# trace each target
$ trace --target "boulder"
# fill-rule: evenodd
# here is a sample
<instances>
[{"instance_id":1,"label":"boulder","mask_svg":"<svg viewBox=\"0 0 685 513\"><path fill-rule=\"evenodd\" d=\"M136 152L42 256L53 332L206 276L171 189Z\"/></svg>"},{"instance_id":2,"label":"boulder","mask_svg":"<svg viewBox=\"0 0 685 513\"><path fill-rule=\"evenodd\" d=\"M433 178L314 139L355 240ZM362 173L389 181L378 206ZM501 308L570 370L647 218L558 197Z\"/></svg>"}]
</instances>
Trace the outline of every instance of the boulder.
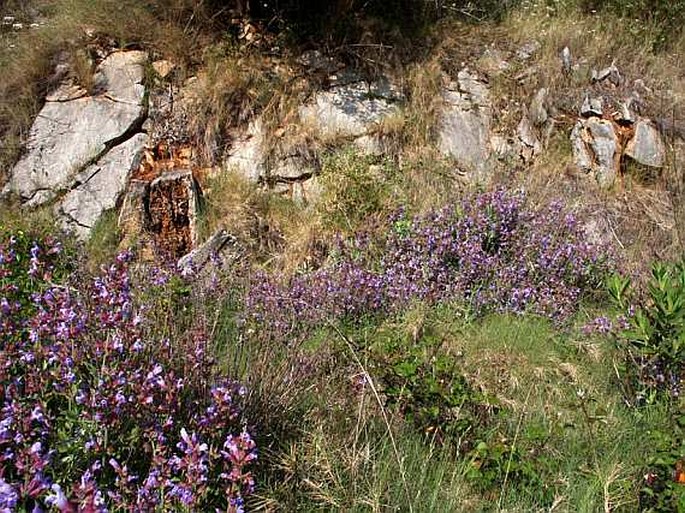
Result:
<instances>
[{"instance_id":1,"label":"boulder","mask_svg":"<svg viewBox=\"0 0 685 513\"><path fill-rule=\"evenodd\" d=\"M445 155L454 159L457 165L461 168L475 181L486 181L492 170L490 139L492 112L487 86L466 70L461 70L458 75L458 83L452 83L443 93L444 108L439 123L438 143L440 151Z\"/></svg>"},{"instance_id":2,"label":"boulder","mask_svg":"<svg viewBox=\"0 0 685 513\"><path fill-rule=\"evenodd\" d=\"M70 188L73 181L85 167L98 160L110 149L128 139L142 123L145 117L144 63L148 54L139 51L113 52L99 65L94 80L94 94L87 96L83 91L66 84L48 97L43 108L37 117L30 131L25 153L12 171L8 188L29 205L39 205L53 198L58 191Z\"/></svg>"},{"instance_id":3,"label":"boulder","mask_svg":"<svg viewBox=\"0 0 685 513\"><path fill-rule=\"evenodd\" d=\"M599 185L603 188L610 188L614 183L619 170L619 141L617 135L614 130L614 126L610 121L593 118L587 123L591 137L591 141L590 145L594 154L596 163L595 176Z\"/></svg>"},{"instance_id":4,"label":"boulder","mask_svg":"<svg viewBox=\"0 0 685 513\"><path fill-rule=\"evenodd\" d=\"M620 169L620 149L619 140L611 121L593 117L585 120L579 120L571 133L571 139L575 163L581 169L587 172L593 172L598 184L604 189L612 187Z\"/></svg>"},{"instance_id":5,"label":"boulder","mask_svg":"<svg viewBox=\"0 0 685 513\"><path fill-rule=\"evenodd\" d=\"M651 167L660 168L664 166L666 158L666 148L661 136L655 125L646 119L639 119L634 126L634 135L629 141L626 146L625 155L643 165Z\"/></svg>"},{"instance_id":6,"label":"boulder","mask_svg":"<svg viewBox=\"0 0 685 513\"><path fill-rule=\"evenodd\" d=\"M75 182L76 186L63 197L55 208L57 214L62 220L63 225L67 230L72 232L81 240L87 239L93 227L104 212L110 209L115 208L127 184L128 179L132 170L137 167L147 138L145 134L137 134L129 140L114 148L96 163L88 167L76 177Z\"/></svg>"}]
</instances>

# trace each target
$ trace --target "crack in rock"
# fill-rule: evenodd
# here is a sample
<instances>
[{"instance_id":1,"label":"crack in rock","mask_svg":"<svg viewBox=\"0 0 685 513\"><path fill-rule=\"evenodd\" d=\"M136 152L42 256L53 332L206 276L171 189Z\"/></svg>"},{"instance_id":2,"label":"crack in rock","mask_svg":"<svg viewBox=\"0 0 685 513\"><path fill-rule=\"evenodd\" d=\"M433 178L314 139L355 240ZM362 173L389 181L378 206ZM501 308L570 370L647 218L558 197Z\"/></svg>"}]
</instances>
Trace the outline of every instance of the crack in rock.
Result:
<instances>
[{"instance_id":1,"label":"crack in rock","mask_svg":"<svg viewBox=\"0 0 685 513\"><path fill-rule=\"evenodd\" d=\"M80 185L83 179L78 180L79 175L87 168L103 158L115 147L128 141L139 133L147 115L147 94L143 83L144 75L143 63L147 58L147 53L138 51L127 51L110 54L100 65L96 75L98 82L105 89L99 95L73 98L68 101L48 101L35 120L30 132L25 154L12 171L8 189L19 195L27 206L36 206L54 198L60 191L72 190ZM53 94L49 99L63 99L59 94Z\"/></svg>"}]
</instances>

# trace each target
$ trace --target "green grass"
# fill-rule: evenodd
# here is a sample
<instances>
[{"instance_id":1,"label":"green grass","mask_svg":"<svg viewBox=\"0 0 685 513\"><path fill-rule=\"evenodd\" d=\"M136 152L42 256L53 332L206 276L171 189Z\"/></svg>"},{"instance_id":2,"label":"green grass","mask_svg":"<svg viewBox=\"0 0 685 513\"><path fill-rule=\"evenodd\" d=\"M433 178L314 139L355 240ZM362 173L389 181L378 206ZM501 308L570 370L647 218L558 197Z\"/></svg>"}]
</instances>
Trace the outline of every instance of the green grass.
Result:
<instances>
[{"instance_id":1,"label":"green grass","mask_svg":"<svg viewBox=\"0 0 685 513\"><path fill-rule=\"evenodd\" d=\"M281 511L409 511L422 512L483 511L566 511L571 512L636 511L640 480L649 459L653 434L668 424L667 412L657 405L637 410L625 407L616 380L614 347L606 340L587 338L577 327L558 328L541 318L494 315L480 320L469 319L459 308L449 305L428 309L419 307L398 318L376 324L343 330L352 344L351 350L333 330L318 333L308 350L321 356L321 369L299 385L310 395L307 415L300 418L298 434L288 443L273 447L262 457L263 484L255 505ZM416 344L434 344L455 359L470 385L487 399L491 409L485 425L472 427L473 446L481 442L492 454L482 461L472 453L458 454L448 440L443 443L412 428L399 412L382 406L384 395L365 348L386 344L390 338ZM368 370L380 392L377 398L368 386L361 391L350 384ZM496 470L487 478L473 471L480 464Z\"/></svg>"},{"instance_id":2,"label":"green grass","mask_svg":"<svg viewBox=\"0 0 685 513\"><path fill-rule=\"evenodd\" d=\"M118 251L121 238L121 234L118 225L118 211L115 209L111 209L103 213L103 214L92 229L90 236L85 247L89 265L91 269L96 270L102 265L110 262L115 258Z\"/></svg>"}]
</instances>

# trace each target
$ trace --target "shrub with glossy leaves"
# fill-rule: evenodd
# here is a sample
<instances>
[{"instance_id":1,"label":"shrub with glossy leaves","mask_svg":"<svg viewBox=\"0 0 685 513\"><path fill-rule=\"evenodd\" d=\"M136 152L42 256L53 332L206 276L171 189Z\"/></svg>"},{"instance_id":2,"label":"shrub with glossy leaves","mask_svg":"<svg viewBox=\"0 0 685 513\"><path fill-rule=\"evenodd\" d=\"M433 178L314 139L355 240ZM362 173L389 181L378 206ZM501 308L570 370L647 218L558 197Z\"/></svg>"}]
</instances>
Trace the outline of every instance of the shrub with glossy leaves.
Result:
<instances>
[{"instance_id":1,"label":"shrub with glossy leaves","mask_svg":"<svg viewBox=\"0 0 685 513\"><path fill-rule=\"evenodd\" d=\"M245 388L220 373L208 351L208 342L201 329L189 331L184 338L171 341L154 339L153 319L146 319L127 269L131 254L123 254L90 283L53 282L60 245L53 241L34 241L28 250L15 236L0 238L0 444L0 510L81 512L126 511L243 511L243 498L253 491L254 481L249 469L256 456L256 446L246 429L242 404Z\"/></svg>"}]
</instances>

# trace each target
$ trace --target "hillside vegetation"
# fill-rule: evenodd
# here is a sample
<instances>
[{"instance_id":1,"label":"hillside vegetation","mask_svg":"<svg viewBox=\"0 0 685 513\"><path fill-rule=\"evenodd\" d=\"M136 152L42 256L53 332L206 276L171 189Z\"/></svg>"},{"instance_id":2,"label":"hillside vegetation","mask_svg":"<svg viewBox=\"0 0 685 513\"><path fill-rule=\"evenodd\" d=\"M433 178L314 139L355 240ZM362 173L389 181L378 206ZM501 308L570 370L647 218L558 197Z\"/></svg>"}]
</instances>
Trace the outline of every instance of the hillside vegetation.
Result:
<instances>
[{"instance_id":1,"label":"hillside vegetation","mask_svg":"<svg viewBox=\"0 0 685 513\"><path fill-rule=\"evenodd\" d=\"M0 203L0 512L446 512L685 512L685 117L685 2L634 0L461 1L383 0L368 1L13 0L0 7L0 185L9 180L47 95L67 79L86 95L96 95L94 72L109 52L145 50L143 134L151 138L134 179L188 167L199 191L195 247L212 247L202 260L180 260L143 230L133 231L120 217L129 195L103 214L83 242L66 233L55 212L65 190L35 209L7 192ZM666 159L659 168L621 159L615 183L602 189L592 174L578 171L569 133L592 116L579 115L592 71L611 65L620 69L621 85L592 84L618 97L630 88L641 90L639 113L662 138ZM444 110L464 82L470 83L468 113L485 111L494 135L504 139L535 114L533 99L545 90L544 121L531 128L539 140L526 155L505 153L487 180L475 180L439 147ZM369 151L354 137L328 134L302 120L300 108L350 70L365 78L364 102L385 101L382 80L396 84L397 108L373 125L374 151ZM236 144L258 139L267 172L252 180L231 159ZM309 170L302 180L274 174L280 162L294 156ZM155 101L167 93L187 110L167 120ZM488 105L474 98L486 88Z\"/></svg>"}]
</instances>

